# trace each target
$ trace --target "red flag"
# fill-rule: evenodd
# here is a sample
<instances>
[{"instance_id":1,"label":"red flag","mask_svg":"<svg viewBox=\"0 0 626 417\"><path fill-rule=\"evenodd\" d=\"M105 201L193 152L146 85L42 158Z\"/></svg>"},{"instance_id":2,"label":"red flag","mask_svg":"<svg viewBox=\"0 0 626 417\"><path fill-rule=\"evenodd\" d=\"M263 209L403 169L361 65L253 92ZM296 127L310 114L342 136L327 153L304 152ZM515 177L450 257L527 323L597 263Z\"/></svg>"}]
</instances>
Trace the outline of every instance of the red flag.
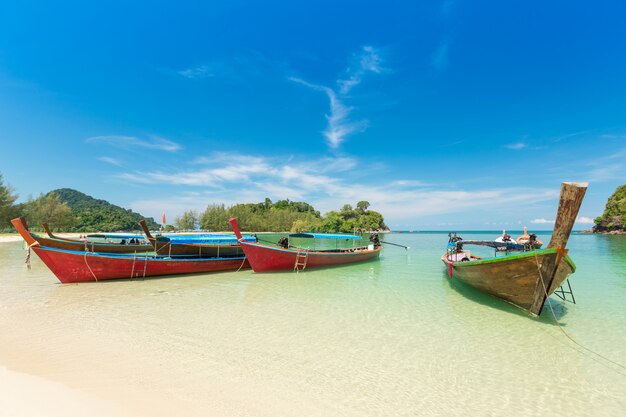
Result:
<instances>
[{"instance_id":1,"label":"red flag","mask_svg":"<svg viewBox=\"0 0 626 417\"><path fill-rule=\"evenodd\" d=\"M166 224L166 216L165 212L163 212L162 217L162 225L165 226Z\"/></svg>"}]
</instances>

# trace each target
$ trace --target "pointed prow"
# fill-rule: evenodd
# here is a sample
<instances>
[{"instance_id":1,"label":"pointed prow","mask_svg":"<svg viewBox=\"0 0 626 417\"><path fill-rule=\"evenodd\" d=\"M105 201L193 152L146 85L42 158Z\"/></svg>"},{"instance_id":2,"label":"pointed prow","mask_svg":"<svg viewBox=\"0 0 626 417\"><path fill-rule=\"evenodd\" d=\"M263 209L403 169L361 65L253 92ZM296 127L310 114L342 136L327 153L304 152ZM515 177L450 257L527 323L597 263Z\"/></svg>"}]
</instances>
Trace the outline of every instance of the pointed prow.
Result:
<instances>
[{"instance_id":1,"label":"pointed prow","mask_svg":"<svg viewBox=\"0 0 626 417\"><path fill-rule=\"evenodd\" d=\"M31 235L27 228L25 220L22 216L11 220L11 222L15 228L29 246L31 246L38 243Z\"/></svg>"},{"instance_id":2,"label":"pointed prow","mask_svg":"<svg viewBox=\"0 0 626 417\"><path fill-rule=\"evenodd\" d=\"M242 235L238 225L237 222L236 218L232 218L232 216L229 220L231 227L233 231L237 237L238 241L242 239Z\"/></svg>"},{"instance_id":3,"label":"pointed prow","mask_svg":"<svg viewBox=\"0 0 626 417\"><path fill-rule=\"evenodd\" d=\"M56 238L50 229L48 223L42 223L42 226L44 230L48 235L51 238Z\"/></svg>"},{"instance_id":4,"label":"pointed prow","mask_svg":"<svg viewBox=\"0 0 626 417\"><path fill-rule=\"evenodd\" d=\"M565 248L575 222L588 186L587 182L581 183L566 182L562 183L558 210L554 228L551 240L547 247L548 249L553 248Z\"/></svg>"},{"instance_id":5,"label":"pointed prow","mask_svg":"<svg viewBox=\"0 0 626 417\"><path fill-rule=\"evenodd\" d=\"M145 219L143 219L139 221L139 224L143 232L150 241L152 241L154 238L151 234L148 227L146 222Z\"/></svg>"}]
</instances>

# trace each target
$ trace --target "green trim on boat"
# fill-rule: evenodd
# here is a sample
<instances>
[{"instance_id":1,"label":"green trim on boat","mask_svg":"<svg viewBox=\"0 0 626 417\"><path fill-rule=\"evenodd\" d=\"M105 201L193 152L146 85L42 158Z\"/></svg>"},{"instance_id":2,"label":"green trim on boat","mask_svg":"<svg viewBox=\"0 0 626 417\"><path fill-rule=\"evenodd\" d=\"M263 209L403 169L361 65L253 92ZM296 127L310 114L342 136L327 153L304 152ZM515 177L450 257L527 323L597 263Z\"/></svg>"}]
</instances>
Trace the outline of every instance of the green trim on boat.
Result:
<instances>
[{"instance_id":1,"label":"green trim on boat","mask_svg":"<svg viewBox=\"0 0 626 417\"><path fill-rule=\"evenodd\" d=\"M453 263L453 267L464 267L494 263L502 262L506 262L511 260L527 258L528 257L533 257L536 255L544 255L554 253L556 254L557 248L552 248L550 249L546 249L526 252L516 255L497 257L481 260L466 262L457 262ZM572 267L575 273L576 267L574 263L567 253L565 256L565 258Z\"/></svg>"}]
</instances>

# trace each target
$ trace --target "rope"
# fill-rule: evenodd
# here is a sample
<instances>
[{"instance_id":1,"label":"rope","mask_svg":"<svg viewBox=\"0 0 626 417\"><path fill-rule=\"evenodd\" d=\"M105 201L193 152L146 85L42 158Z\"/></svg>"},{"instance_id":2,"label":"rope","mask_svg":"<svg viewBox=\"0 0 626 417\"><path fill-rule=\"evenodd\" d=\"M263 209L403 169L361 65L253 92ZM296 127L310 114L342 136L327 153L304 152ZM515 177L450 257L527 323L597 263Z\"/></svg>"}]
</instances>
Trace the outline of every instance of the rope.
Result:
<instances>
[{"instance_id":1,"label":"rope","mask_svg":"<svg viewBox=\"0 0 626 417\"><path fill-rule=\"evenodd\" d=\"M24 264L25 263L27 267L27 270L31 271L31 247L38 245L39 245L39 242L36 241L26 247L27 252ZM26 246L26 242L25 240L25 244Z\"/></svg>"},{"instance_id":2,"label":"rope","mask_svg":"<svg viewBox=\"0 0 626 417\"><path fill-rule=\"evenodd\" d=\"M239 272L242 268L244 265L247 258L246 259L245 255L241 265L240 266L237 270L236 272Z\"/></svg>"},{"instance_id":3,"label":"rope","mask_svg":"<svg viewBox=\"0 0 626 417\"><path fill-rule=\"evenodd\" d=\"M92 270L87 261L87 252L84 252L84 261L89 270L94 278L97 283L98 281L98 280L95 274Z\"/></svg>"},{"instance_id":4,"label":"rope","mask_svg":"<svg viewBox=\"0 0 626 417\"><path fill-rule=\"evenodd\" d=\"M601 358L625 370L626 370L626 366L611 359L583 345L577 341L571 336L566 332L562 325L558 320L555 312L551 304L548 300L548 305L552 314L553 318L559 329L570 341L584 350L596 355ZM547 299L549 296L541 271L541 269L536 250L534 256L538 270L541 282ZM626 374L625 374L607 366L590 355L589 358L621 375L626 377ZM583 354L585 353L580 350L574 349Z\"/></svg>"},{"instance_id":5,"label":"rope","mask_svg":"<svg viewBox=\"0 0 626 417\"><path fill-rule=\"evenodd\" d=\"M31 250L30 245L27 249L27 254L25 259L25 263L27 267L27 270L30 271L31 269L31 264L30 260L31 254Z\"/></svg>"}]
</instances>

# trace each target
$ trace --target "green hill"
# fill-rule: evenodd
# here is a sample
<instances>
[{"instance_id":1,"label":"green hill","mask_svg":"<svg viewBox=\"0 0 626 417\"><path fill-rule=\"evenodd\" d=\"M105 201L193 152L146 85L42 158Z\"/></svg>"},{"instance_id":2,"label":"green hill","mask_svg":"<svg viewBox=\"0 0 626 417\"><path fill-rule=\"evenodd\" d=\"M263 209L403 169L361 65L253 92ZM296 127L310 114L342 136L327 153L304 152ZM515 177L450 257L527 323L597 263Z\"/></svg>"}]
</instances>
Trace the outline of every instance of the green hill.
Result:
<instances>
[{"instance_id":1,"label":"green hill","mask_svg":"<svg viewBox=\"0 0 626 417\"><path fill-rule=\"evenodd\" d=\"M626 233L626 184L618 187L612 196L608 200L604 212L601 216L594 219L595 225L593 228L593 232L598 233Z\"/></svg>"},{"instance_id":2,"label":"green hill","mask_svg":"<svg viewBox=\"0 0 626 417\"><path fill-rule=\"evenodd\" d=\"M81 192L71 189L64 188L51 191L46 195L54 194L58 195L62 202L67 204L70 208L74 220L72 229L75 231L88 231L92 232L97 231L104 232L123 231L140 230L138 221L145 218L149 228L156 229L159 227L153 218L147 218L138 213L132 211L112 204L104 200L96 199Z\"/></svg>"}]
</instances>

